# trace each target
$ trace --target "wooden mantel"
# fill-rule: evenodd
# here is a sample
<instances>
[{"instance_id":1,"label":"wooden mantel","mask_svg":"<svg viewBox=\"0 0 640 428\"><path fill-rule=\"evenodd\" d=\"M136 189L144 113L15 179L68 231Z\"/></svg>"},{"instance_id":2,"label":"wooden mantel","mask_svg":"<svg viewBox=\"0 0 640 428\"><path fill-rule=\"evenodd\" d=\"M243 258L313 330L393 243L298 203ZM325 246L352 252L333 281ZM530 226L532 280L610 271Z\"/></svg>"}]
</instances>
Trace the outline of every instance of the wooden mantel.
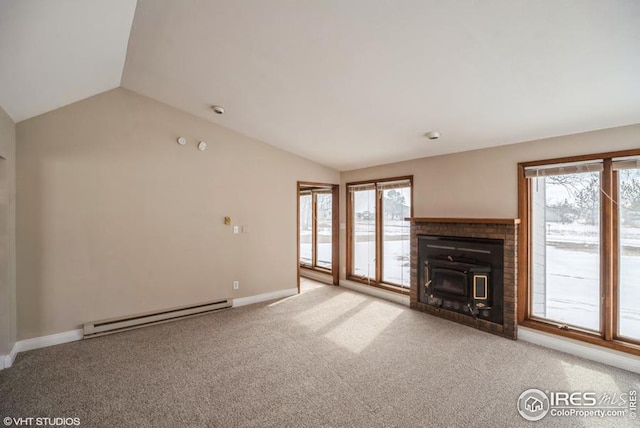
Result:
<instances>
[{"instance_id":1,"label":"wooden mantel","mask_svg":"<svg viewBox=\"0 0 640 428\"><path fill-rule=\"evenodd\" d=\"M424 218L422 217L410 217L405 219L405 221L409 221L413 223L450 223L473 224L505 224L509 225L516 224L520 224L520 219L504 218L451 218L429 217Z\"/></svg>"}]
</instances>

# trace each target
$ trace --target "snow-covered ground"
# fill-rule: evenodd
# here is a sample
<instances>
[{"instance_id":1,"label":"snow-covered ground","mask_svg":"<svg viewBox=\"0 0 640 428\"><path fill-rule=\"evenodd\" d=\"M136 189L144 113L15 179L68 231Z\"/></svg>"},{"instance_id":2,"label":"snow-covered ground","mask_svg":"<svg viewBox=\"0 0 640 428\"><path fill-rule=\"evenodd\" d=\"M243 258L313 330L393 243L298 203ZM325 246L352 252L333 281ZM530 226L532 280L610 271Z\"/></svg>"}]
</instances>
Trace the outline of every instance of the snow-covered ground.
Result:
<instances>
[{"instance_id":1,"label":"snow-covered ground","mask_svg":"<svg viewBox=\"0 0 640 428\"><path fill-rule=\"evenodd\" d=\"M547 314L536 314L552 320L599 331L600 295L600 258L598 246L599 236L597 226L574 224L547 224L547 255L546 259L547 273ZM620 335L632 338L640 339L640 229L623 226L621 233L622 255L620 259L620 324L619 329Z\"/></svg>"},{"instance_id":2,"label":"snow-covered ground","mask_svg":"<svg viewBox=\"0 0 640 428\"><path fill-rule=\"evenodd\" d=\"M383 268L383 281L408 288L410 284L410 227L409 223L401 220L384 220ZM371 278L375 277L375 221L356 221L355 226L356 233L354 259L354 275L362 276Z\"/></svg>"},{"instance_id":3,"label":"snow-covered ground","mask_svg":"<svg viewBox=\"0 0 640 428\"><path fill-rule=\"evenodd\" d=\"M409 256L410 250L409 223L399 220L385 220L384 231L385 239L383 249L384 264L383 275L383 281L406 287L410 287L410 265ZM356 222L356 232L354 260L354 275L375 278L375 222L363 220ZM326 233L320 230L317 252L317 264L321 266L331 268L331 238L330 230ZM301 231L300 240L300 260L304 263L310 264L312 256L311 231Z\"/></svg>"},{"instance_id":4,"label":"snow-covered ground","mask_svg":"<svg viewBox=\"0 0 640 428\"><path fill-rule=\"evenodd\" d=\"M319 238L317 260L317 265L324 268L331 269L332 255L331 232L330 228L327 230L320 230L318 234ZM300 261L306 264L311 264L312 254L311 231L300 231Z\"/></svg>"},{"instance_id":5,"label":"snow-covered ground","mask_svg":"<svg viewBox=\"0 0 640 428\"><path fill-rule=\"evenodd\" d=\"M403 240L385 241L383 249L384 264L383 275L383 281L408 288L410 287L410 262L409 257L410 247L410 243L409 239L401 239ZM354 267L354 275L375 278L375 246L374 242L355 242Z\"/></svg>"},{"instance_id":6,"label":"snow-covered ground","mask_svg":"<svg viewBox=\"0 0 640 428\"><path fill-rule=\"evenodd\" d=\"M599 253L595 251L591 252L568 250L558 248L553 245L547 245L547 290L546 313L534 314L553 320L594 330L599 330L599 291L600 287L599 278Z\"/></svg>"}]
</instances>

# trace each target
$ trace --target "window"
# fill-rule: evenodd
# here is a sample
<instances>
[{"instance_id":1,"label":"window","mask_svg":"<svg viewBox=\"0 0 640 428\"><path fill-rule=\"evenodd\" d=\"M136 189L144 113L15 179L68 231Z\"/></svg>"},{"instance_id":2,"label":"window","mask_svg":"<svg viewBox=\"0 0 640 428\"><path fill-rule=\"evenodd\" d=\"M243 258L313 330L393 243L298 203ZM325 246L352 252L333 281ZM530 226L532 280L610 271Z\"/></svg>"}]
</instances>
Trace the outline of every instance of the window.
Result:
<instances>
[{"instance_id":1,"label":"window","mask_svg":"<svg viewBox=\"0 0 640 428\"><path fill-rule=\"evenodd\" d=\"M310 191L306 194L300 194L300 210L299 208L300 216L300 264L306 266L312 266L313 254L313 231L312 208L312 195Z\"/></svg>"},{"instance_id":2,"label":"window","mask_svg":"<svg viewBox=\"0 0 640 428\"><path fill-rule=\"evenodd\" d=\"M640 163L637 159L625 162L621 161L613 163L613 167L617 174L618 212L617 223L619 227L619 239L618 258L619 262L618 313L618 336L640 342Z\"/></svg>"},{"instance_id":3,"label":"window","mask_svg":"<svg viewBox=\"0 0 640 428\"><path fill-rule=\"evenodd\" d=\"M520 215L523 222L520 245L519 300L519 320L521 324L621 350L640 354L640 241L640 151L616 153L520 164Z\"/></svg>"},{"instance_id":4,"label":"window","mask_svg":"<svg viewBox=\"0 0 640 428\"><path fill-rule=\"evenodd\" d=\"M403 220L411 215L410 211L411 203L411 188L407 186L396 186L386 189L383 184L381 188L382 214L381 218L382 226L382 253L383 257L382 282L396 284L406 288L410 287L409 271L410 267L410 223Z\"/></svg>"},{"instance_id":5,"label":"window","mask_svg":"<svg viewBox=\"0 0 640 428\"><path fill-rule=\"evenodd\" d=\"M600 172L570 172L574 170L568 168L532 177L531 187L532 293L532 314L537 317L594 331L600 331ZM540 174L540 169L533 169L531 173Z\"/></svg>"},{"instance_id":6,"label":"window","mask_svg":"<svg viewBox=\"0 0 640 428\"><path fill-rule=\"evenodd\" d=\"M300 229L299 237L300 243L299 262L301 266L313 269L317 268L331 271L332 267L333 209L333 197L331 189L302 189L299 194Z\"/></svg>"},{"instance_id":7,"label":"window","mask_svg":"<svg viewBox=\"0 0 640 428\"><path fill-rule=\"evenodd\" d=\"M352 274L364 279L376 280L376 192L375 185L367 185L350 188L352 199L353 210L352 225L352 250L353 258Z\"/></svg>"},{"instance_id":8,"label":"window","mask_svg":"<svg viewBox=\"0 0 640 428\"><path fill-rule=\"evenodd\" d=\"M410 285L410 223L403 219L411 216L412 177L403 177L369 182L347 184L348 194L348 257L347 261L349 278L380 286L389 286L393 289L408 289Z\"/></svg>"},{"instance_id":9,"label":"window","mask_svg":"<svg viewBox=\"0 0 640 428\"><path fill-rule=\"evenodd\" d=\"M316 265L326 269L331 270L332 266L332 194L329 192L324 192L320 193L315 193L316 197L316 255Z\"/></svg>"}]
</instances>

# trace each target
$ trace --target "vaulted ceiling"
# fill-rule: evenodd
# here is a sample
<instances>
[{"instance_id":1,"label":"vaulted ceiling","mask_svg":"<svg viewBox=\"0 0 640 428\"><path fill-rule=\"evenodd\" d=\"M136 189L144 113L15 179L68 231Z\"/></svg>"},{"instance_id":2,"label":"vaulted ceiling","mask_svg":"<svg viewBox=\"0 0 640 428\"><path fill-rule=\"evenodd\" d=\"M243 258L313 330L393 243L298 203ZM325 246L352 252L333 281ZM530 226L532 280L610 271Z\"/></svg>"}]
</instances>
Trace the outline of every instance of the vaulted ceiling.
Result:
<instances>
[{"instance_id":1,"label":"vaulted ceiling","mask_svg":"<svg viewBox=\"0 0 640 428\"><path fill-rule=\"evenodd\" d=\"M135 0L56 0L52 1L32 0L0 0L0 106L17 122L120 86L130 32L136 4Z\"/></svg>"},{"instance_id":2,"label":"vaulted ceiling","mask_svg":"<svg viewBox=\"0 0 640 428\"><path fill-rule=\"evenodd\" d=\"M633 0L494 0L478 1L414 0L322 1L300 0L181 0L125 0L64 0L41 2L34 0L0 0L0 103L15 120L22 120L118 85L334 168L341 170L631 124L640 122L640 2ZM442 133L440 140L428 140L423 134L436 129ZM225 115L213 114L212 103L226 107Z\"/></svg>"}]
</instances>

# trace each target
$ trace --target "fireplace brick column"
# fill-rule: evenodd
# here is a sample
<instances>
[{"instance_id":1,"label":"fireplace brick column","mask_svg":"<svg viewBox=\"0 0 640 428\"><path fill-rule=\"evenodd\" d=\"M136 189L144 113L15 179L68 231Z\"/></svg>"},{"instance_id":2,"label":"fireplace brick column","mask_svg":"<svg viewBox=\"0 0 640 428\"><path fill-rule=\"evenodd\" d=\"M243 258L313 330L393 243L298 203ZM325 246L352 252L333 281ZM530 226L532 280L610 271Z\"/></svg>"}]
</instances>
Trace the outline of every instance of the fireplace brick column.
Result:
<instances>
[{"instance_id":1,"label":"fireplace brick column","mask_svg":"<svg viewBox=\"0 0 640 428\"><path fill-rule=\"evenodd\" d=\"M453 218L410 218L411 226L411 250L410 257L411 269L410 307L414 309L470 326L512 339L517 339L517 244L519 219L475 219ZM504 243L504 270L503 321L502 325L471 317L463 314L421 303L418 298L418 235L427 235L472 238L501 239Z\"/></svg>"}]
</instances>

